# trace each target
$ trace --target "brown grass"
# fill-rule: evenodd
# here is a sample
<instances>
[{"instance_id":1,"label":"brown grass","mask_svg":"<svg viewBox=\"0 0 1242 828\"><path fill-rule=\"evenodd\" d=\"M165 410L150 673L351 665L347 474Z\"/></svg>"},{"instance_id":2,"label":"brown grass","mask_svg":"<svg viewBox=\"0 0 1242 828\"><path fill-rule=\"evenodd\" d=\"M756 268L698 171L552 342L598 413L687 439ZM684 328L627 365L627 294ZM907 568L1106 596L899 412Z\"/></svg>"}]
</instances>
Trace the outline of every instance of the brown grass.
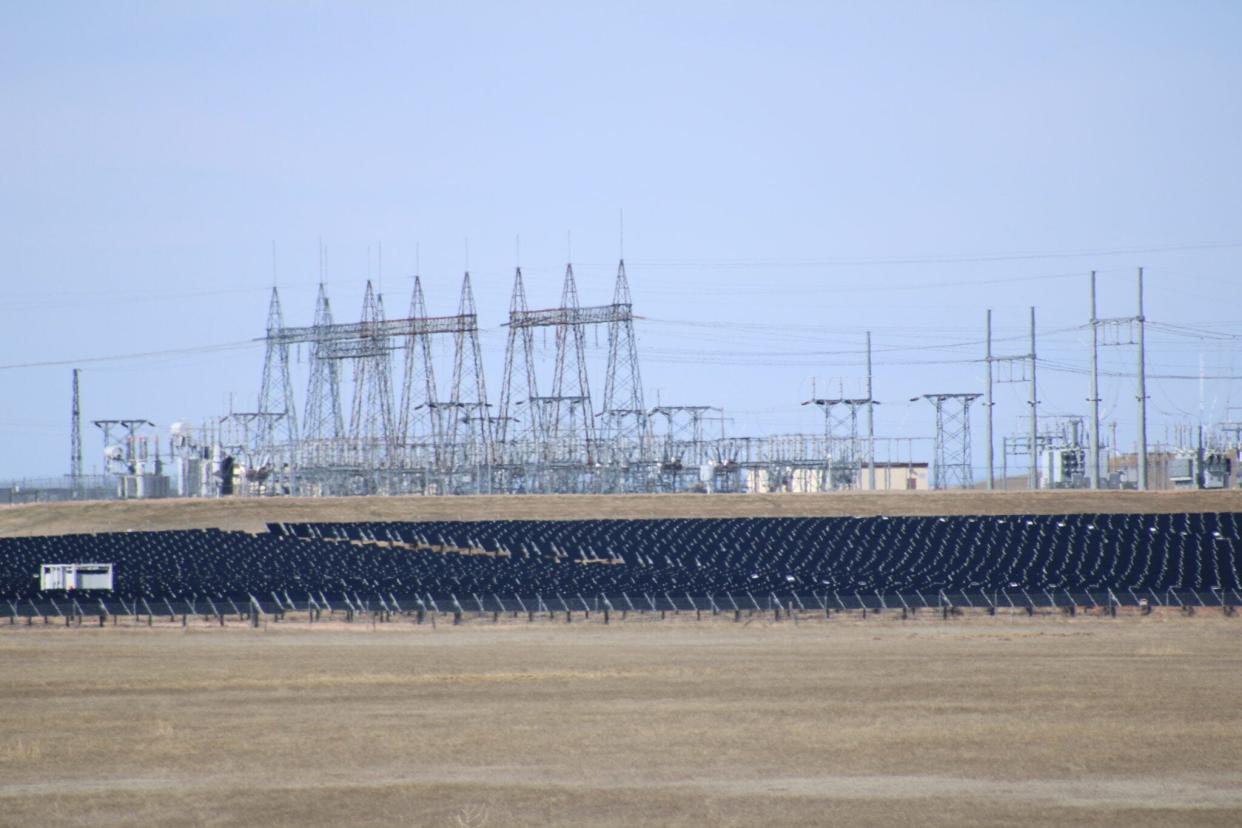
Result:
<instances>
[{"instance_id":1,"label":"brown grass","mask_svg":"<svg viewBox=\"0 0 1242 828\"><path fill-rule=\"evenodd\" d=\"M1242 823L1242 723L1240 620L1203 611L1193 618L1167 614L1139 618L975 616L943 621L933 614L785 622L667 618L559 623L469 619L465 625L270 624L263 629L206 624L88 628L0 626L0 825L101 825L704 825L806 824L877 825L1236 825Z\"/></svg>"},{"instance_id":2,"label":"brown grass","mask_svg":"<svg viewBox=\"0 0 1242 828\"><path fill-rule=\"evenodd\" d=\"M1008 492L950 491L946 492L843 493L820 495L567 495L455 497L393 497L183 500L36 504L0 507L0 536L209 527L261 531L266 521L298 521L543 519L770 516L929 515L1037 513L1100 513L1242 511L1242 491L1149 492L1095 492L1073 491Z\"/></svg>"}]
</instances>

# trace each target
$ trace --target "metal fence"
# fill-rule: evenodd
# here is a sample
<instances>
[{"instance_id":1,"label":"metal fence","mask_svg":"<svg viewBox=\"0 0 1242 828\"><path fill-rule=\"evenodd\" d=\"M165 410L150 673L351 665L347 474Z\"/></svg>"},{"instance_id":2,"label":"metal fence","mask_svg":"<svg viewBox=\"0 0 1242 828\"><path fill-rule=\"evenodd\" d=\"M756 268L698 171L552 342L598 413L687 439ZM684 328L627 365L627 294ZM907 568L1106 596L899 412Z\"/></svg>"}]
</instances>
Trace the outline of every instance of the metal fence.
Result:
<instances>
[{"instance_id":1,"label":"metal fence","mask_svg":"<svg viewBox=\"0 0 1242 828\"><path fill-rule=\"evenodd\" d=\"M117 478L104 475L91 475L74 478L69 476L40 478L26 478L0 482L0 504L13 505L17 504L85 500L109 500L118 498Z\"/></svg>"},{"instance_id":2,"label":"metal fence","mask_svg":"<svg viewBox=\"0 0 1242 828\"><path fill-rule=\"evenodd\" d=\"M196 619L223 624L232 619L255 623L265 617L280 621L289 613L304 614L311 622L326 618L390 621L405 617L417 620L449 616L458 622L470 615L497 617L501 615L573 619L574 615L611 617L646 616L692 613L697 617L762 613L773 617L814 615L829 618L838 613L867 614L899 613L905 619L925 612L946 617L968 611L985 614L1055 612L1073 615L1082 612L1115 614L1122 607L1144 611L1165 608L1191 613L1198 609L1216 608L1231 616L1242 603L1242 596L1236 590L1078 591L1044 589L995 592L980 591L892 593L790 593L703 595L654 593L603 595L468 595L324 593L251 595L223 597L135 598L81 592L0 603L0 617L9 623L82 624L84 619L97 620L100 625L126 619L150 624L166 617L172 622Z\"/></svg>"}]
</instances>

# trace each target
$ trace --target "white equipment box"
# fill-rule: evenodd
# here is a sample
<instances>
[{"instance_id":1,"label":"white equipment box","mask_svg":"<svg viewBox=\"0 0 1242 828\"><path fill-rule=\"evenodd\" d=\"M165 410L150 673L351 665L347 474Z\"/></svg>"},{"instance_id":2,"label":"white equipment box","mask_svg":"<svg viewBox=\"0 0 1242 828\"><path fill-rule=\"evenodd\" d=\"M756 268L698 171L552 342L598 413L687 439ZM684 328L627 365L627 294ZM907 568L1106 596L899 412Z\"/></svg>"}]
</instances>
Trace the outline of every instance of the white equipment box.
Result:
<instances>
[{"instance_id":1,"label":"white equipment box","mask_svg":"<svg viewBox=\"0 0 1242 828\"><path fill-rule=\"evenodd\" d=\"M56 590L113 590L113 563L74 563L72 564L45 564L41 565L40 586L41 591Z\"/></svg>"}]
</instances>

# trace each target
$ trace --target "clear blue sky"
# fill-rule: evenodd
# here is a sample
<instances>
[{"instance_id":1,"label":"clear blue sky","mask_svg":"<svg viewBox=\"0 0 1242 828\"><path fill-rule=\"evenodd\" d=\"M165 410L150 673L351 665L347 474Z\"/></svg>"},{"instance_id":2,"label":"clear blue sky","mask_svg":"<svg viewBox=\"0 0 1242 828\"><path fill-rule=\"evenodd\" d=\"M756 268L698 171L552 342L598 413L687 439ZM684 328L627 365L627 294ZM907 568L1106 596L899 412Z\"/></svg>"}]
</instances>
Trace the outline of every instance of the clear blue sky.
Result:
<instances>
[{"instance_id":1,"label":"clear blue sky","mask_svg":"<svg viewBox=\"0 0 1242 828\"><path fill-rule=\"evenodd\" d=\"M1085 368L1086 272L1100 270L1102 316L1133 313L1133 268L1147 265L1151 319L1213 331L1210 339L1153 330L1149 360L1156 374L1232 376L1242 322L1242 153L1242 4L1222 2L464 4L252 3L8 3L0 13L0 158L0 364L7 366L220 345L262 336L273 245L288 322L310 322L321 237L328 250L327 283L339 318L356 317L370 258L391 314L405 309L418 248L431 313L452 313L466 259L475 278L492 396L497 398L516 236L532 306L557 302L569 231L584 303L609 301L622 210L648 400L723 405L737 434L818 430L821 422L799 403L816 386L859 390L859 355L863 331L874 330L880 435L930 435L931 406L905 402L924 391L981 390L981 346L945 347L980 338L985 307L993 307L998 337L1021 335L1028 305L1038 306L1042 351L1051 361L1041 397L1048 412L1085 412ZM262 365L260 346L82 363L85 419L128 416L194 421L255 405ZM0 369L0 478L67 470L70 369L67 365ZM1164 379L1152 382L1152 441L1173 421L1223 418L1242 398L1239 382ZM1129 379L1104 380L1104 413L1129 445L1135 407ZM1020 429L1025 389L1005 385L997 393L1000 433ZM86 469L99 465L99 441L88 425ZM1107 351L1106 368L1129 368L1129 353ZM976 464L982 462L982 415L976 408Z\"/></svg>"}]
</instances>

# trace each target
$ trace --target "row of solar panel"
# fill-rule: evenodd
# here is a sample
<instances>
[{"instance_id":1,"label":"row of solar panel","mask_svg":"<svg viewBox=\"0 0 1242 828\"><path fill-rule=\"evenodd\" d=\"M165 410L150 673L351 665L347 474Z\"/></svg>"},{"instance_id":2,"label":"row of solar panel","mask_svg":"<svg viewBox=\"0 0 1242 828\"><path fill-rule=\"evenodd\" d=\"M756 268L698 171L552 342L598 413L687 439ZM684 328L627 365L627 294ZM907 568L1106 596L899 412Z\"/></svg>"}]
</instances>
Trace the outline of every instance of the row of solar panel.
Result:
<instances>
[{"instance_id":1,"label":"row of solar panel","mask_svg":"<svg viewBox=\"0 0 1242 828\"><path fill-rule=\"evenodd\" d=\"M1179 590L1203 593L1241 589L1242 523L1234 513L1182 515L1097 515L956 517L773 518L545 521L293 523L270 524L266 533L197 530L0 539L0 596L13 602L40 597L35 576L42 563L99 561L116 564L116 594L130 599L241 598L276 594L469 596L641 595L935 595L940 592L1035 594L1044 591L1139 593Z\"/></svg>"},{"instance_id":2,"label":"row of solar panel","mask_svg":"<svg viewBox=\"0 0 1242 828\"><path fill-rule=\"evenodd\" d=\"M549 596L450 595L438 601L432 594L384 595L377 593L366 599L355 593L289 595L249 596L244 599L200 597L153 599L81 594L42 595L21 600L7 599L0 603L0 618L70 624L87 618L144 620L200 618L207 621L284 615L291 612L312 614L315 618L382 616L498 614L550 616L602 613L693 613L704 614L772 612L823 612L826 617L837 612L896 612L912 614L970 609L993 613L1007 611L1088 610L1103 611L1125 607L1193 609L1219 607L1233 612L1242 605L1242 591L1213 589L1203 594L1192 590L1128 591L1072 592L1065 590L918 593L907 594L811 593L716 595L641 594Z\"/></svg>"}]
</instances>

